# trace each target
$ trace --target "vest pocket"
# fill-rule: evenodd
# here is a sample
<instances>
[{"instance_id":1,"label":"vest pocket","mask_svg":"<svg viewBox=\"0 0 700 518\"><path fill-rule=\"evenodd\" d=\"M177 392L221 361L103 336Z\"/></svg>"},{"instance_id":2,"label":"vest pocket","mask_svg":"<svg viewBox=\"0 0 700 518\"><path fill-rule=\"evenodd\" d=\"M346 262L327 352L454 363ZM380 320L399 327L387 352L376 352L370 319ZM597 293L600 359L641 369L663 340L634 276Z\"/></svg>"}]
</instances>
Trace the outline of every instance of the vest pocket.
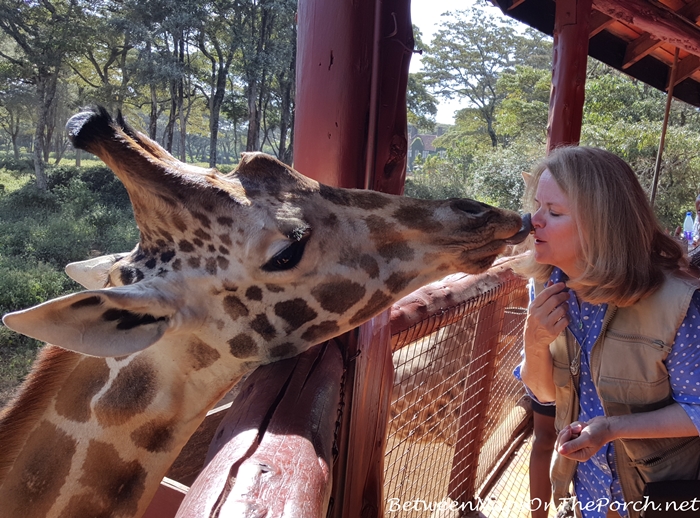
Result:
<instances>
[{"instance_id":1,"label":"vest pocket","mask_svg":"<svg viewBox=\"0 0 700 518\"><path fill-rule=\"evenodd\" d=\"M645 483L666 480L697 480L700 469L700 437L684 437L682 438L650 439L623 439L622 443L630 460L630 465L635 468Z\"/></svg>"},{"instance_id":2,"label":"vest pocket","mask_svg":"<svg viewBox=\"0 0 700 518\"><path fill-rule=\"evenodd\" d=\"M667 372L663 377L654 381L650 381L601 376L597 384L598 392L603 400L603 405L609 411L610 415L617 415L621 413L634 413L653 410L670 404L671 388ZM606 404L615 403L620 404L627 409L626 411L614 410Z\"/></svg>"}]
</instances>

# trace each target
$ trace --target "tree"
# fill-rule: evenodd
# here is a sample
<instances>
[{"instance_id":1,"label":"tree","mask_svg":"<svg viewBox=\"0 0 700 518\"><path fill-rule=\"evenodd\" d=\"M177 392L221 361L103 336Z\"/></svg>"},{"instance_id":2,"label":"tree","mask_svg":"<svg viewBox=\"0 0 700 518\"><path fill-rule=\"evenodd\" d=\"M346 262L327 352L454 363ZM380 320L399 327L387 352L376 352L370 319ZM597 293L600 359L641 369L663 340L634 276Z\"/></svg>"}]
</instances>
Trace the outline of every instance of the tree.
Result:
<instances>
[{"instance_id":1,"label":"tree","mask_svg":"<svg viewBox=\"0 0 700 518\"><path fill-rule=\"evenodd\" d=\"M66 59L77 52L81 46L79 35L84 24L83 7L83 0L43 0L39 2L28 2L21 0L0 0L0 28L15 44L13 51L0 51L0 55L21 70L22 78L34 86L37 105L36 125L34 135L34 163L37 188L47 190L47 180L45 172L45 154L48 141L46 133L48 120L54 105L59 77Z\"/></svg>"},{"instance_id":2,"label":"tree","mask_svg":"<svg viewBox=\"0 0 700 518\"><path fill-rule=\"evenodd\" d=\"M435 117L437 113L437 108L438 100L429 92L424 73L410 73L408 77L407 94L407 118L409 123L414 125L420 131L427 133L433 133L435 129ZM422 33L416 25L413 25L414 46L421 55L426 48L422 40Z\"/></svg>"},{"instance_id":3,"label":"tree","mask_svg":"<svg viewBox=\"0 0 700 518\"><path fill-rule=\"evenodd\" d=\"M35 99L30 85L19 79L21 71L7 61L0 65L0 129L7 134L10 140L15 160L20 159L19 139L26 129L27 123L31 120L30 115L32 108L35 104Z\"/></svg>"},{"instance_id":4,"label":"tree","mask_svg":"<svg viewBox=\"0 0 700 518\"><path fill-rule=\"evenodd\" d=\"M495 112L497 122L496 127L504 145L517 141L533 141L540 144L545 144L547 137L546 130L548 119L549 102L551 83L551 71L524 65L516 65L515 70L505 72L498 78L496 88L503 97Z\"/></svg>"},{"instance_id":5,"label":"tree","mask_svg":"<svg viewBox=\"0 0 700 518\"><path fill-rule=\"evenodd\" d=\"M408 77L407 96L408 122L417 127L419 131L426 133L433 133L434 131L436 122L435 117L437 113L437 100L428 90L423 74L419 73L410 73Z\"/></svg>"},{"instance_id":6,"label":"tree","mask_svg":"<svg viewBox=\"0 0 700 518\"><path fill-rule=\"evenodd\" d=\"M468 99L471 109L475 111L485 126L493 147L497 146L498 140L494 125L496 107L503 98L503 94L498 92L496 86L499 75L505 71L513 69L514 62L512 53L518 38L514 29L515 22L504 18L497 19L482 0L472 10L442 14L445 18L430 45L427 53L422 60L425 72L425 81L439 97L450 99L457 97Z\"/></svg>"}]
</instances>

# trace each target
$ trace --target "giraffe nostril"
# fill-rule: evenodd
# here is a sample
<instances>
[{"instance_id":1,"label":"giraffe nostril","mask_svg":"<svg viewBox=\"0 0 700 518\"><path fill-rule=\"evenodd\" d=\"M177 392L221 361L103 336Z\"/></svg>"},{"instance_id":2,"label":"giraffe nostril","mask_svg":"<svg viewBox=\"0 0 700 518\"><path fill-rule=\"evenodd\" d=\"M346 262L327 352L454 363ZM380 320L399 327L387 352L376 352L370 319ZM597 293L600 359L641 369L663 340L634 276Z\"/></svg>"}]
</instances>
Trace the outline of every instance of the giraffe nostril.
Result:
<instances>
[{"instance_id":1,"label":"giraffe nostril","mask_svg":"<svg viewBox=\"0 0 700 518\"><path fill-rule=\"evenodd\" d=\"M471 215L478 215L484 212L485 206L478 202L472 200L466 199L457 199L452 202L451 207L455 210L459 211L464 212Z\"/></svg>"}]
</instances>

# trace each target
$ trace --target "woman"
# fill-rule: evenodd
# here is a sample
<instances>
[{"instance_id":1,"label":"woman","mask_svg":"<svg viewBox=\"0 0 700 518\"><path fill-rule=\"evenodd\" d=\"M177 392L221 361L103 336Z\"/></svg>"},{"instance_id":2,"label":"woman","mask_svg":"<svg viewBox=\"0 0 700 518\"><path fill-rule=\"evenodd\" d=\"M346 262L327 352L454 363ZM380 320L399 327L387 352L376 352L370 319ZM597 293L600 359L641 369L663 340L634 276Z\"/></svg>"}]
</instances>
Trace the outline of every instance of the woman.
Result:
<instances>
[{"instance_id":1,"label":"woman","mask_svg":"<svg viewBox=\"0 0 700 518\"><path fill-rule=\"evenodd\" d=\"M524 357L519 376L539 405L556 404L555 428L559 431L551 473L555 502L562 502L573 480L576 514L585 518L638 517L643 504L644 484L656 480L697 480L700 469L700 298L696 291L700 283L685 272L688 262L680 245L662 231L631 168L617 156L600 149L572 147L555 150L534 171L526 195L534 229L530 257L523 270L536 281L536 295L529 307L524 334Z\"/></svg>"}]
</instances>

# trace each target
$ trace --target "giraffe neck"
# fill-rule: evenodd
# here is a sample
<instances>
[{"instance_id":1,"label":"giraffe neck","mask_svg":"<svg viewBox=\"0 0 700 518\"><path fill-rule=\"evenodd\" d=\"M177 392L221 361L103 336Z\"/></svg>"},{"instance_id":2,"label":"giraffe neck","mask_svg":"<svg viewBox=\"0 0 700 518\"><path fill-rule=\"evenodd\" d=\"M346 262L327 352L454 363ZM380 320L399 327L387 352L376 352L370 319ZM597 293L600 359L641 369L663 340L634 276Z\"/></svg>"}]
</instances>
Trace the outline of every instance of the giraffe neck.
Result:
<instances>
[{"instance_id":1,"label":"giraffe neck","mask_svg":"<svg viewBox=\"0 0 700 518\"><path fill-rule=\"evenodd\" d=\"M208 359L200 357L200 365L184 372L178 362L157 362L157 350L150 350L124 358L97 358L80 355L48 345L42 352L35 370L27 381L18 399L0 415L0 441L5 446L0 455L0 501L7 516L22 516L28 518L72 518L80 516L138 517L144 512L167 470L211 408L242 376L243 368L229 369L227 375L211 376L204 367Z\"/></svg>"}]
</instances>

